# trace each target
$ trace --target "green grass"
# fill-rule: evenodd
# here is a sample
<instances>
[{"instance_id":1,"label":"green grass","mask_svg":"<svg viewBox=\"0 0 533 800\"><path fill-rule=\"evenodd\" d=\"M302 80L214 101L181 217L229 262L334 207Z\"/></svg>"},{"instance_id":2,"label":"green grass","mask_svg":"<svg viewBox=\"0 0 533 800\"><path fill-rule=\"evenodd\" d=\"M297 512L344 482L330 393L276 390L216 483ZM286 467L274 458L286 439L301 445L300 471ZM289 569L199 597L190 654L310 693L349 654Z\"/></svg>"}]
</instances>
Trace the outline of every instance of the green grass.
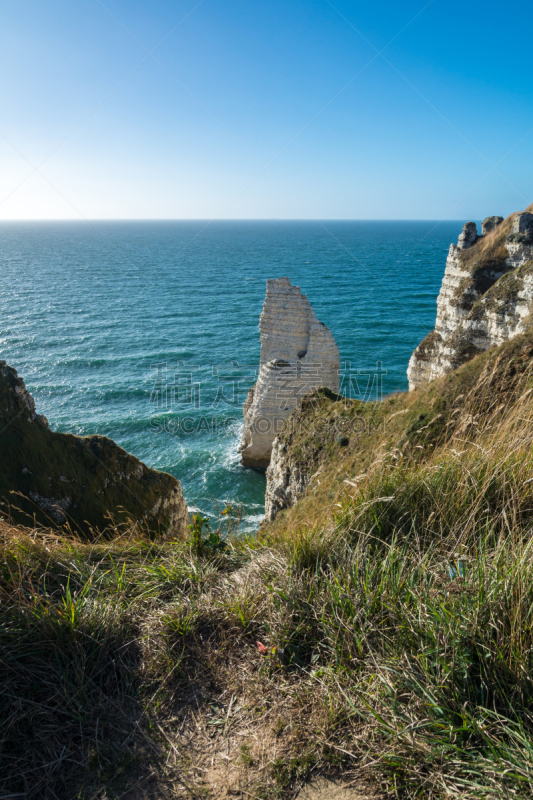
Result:
<instances>
[{"instance_id":1,"label":"green grass","mask_svg":"<svg viewBox=\"0 0 533 800\"><path fill-rule=\"evenodd\" d=\"M223 557L199 559L186 544L155 545L147 539L92 546L44 532L26 531L4 522L0 524L2 555L0 578L0 796L49 797L92 797L105 789L108 793L121 790L124 773L143 768L143 763L163 758L161 742L153 723L173 693L189 685L188 674L180 668L184 649L178 644L199 623L195 603L219 575L233 568L244 559L233 549Z\"/></svg>"},{"instance_id":2,"label":"green grass","mask_svg":"<svg viewBox=\"0 0 533 800\"><path fill-rule=\"evenodd\" d=\"M533 409L528 369L522 369L517 344L500 372L467 365L456 376L409 400L406 413L393 418L395 436L412 438L404 450L393 446L391 428L379 434L388 445L368 466L364 480L343 485L330 503L330 515L305 523L298 505L253 538L231 536L224 548L209 546L207 532L191 531L190 541L157 543L135 531L119 532L113 541L91 543L0 521L0 796L91 800L119 797L138 785L177 797L217 797L228 788L258 798L291 798L310 774L339 772L372 781L375 789L401 798L530 798L533 791ZM439 446L417 449L438 406L445 404L454 428ZM316 414L345 413L336 402L323 400ZM337 469L338 447L332 449L323 471ZM385 403L390 417L403 402L398 396ZM469 386L462 404L453 388ZM307 440L295 438L294 445L305 449Z\"/></svg>"},{"instance_id":3,"label":"green grass","mask_svg":"<svg viewBox=\"0 0 533 800\"><path fill-rule=\"evenodd\" d=\"M176 779L168 765L169 745L158 731L177 715L188 728L191 720L179 710L184 697L198 692L195 714L215 719L214 738L201 745L200 760L227 740L242 783L265 798L287 791L312 770L368 766L376 782L407 797L530 797L533 790L533 551L529 507L515 491L529 465L515 456L488 482L485 465L471 454L456 465L383 476L339 511L334 528L279 540L269 550L259 541L235 544L222 554L198 559L183 543L158 547L140 541L97 547L27 535L5 526L0 623L0 655L2 667L0 793L36 797L118 796L138 771L156 763L160 781ZM254 744L237 736L251 727L263 739L271 738L271 764L260 771ZM189 776L188 785L208 791L190 759L180 758L175 769ZM481 480L486 489L477 505L489 511L479 516L466 500ZM213 702L229 688L229 696L212 712ZM455 506L448 495L464 483ZM268 656L257 652L256 639L268 648ZM233 724L232 708L245 708Z\"/></svg>"}]
</instances>

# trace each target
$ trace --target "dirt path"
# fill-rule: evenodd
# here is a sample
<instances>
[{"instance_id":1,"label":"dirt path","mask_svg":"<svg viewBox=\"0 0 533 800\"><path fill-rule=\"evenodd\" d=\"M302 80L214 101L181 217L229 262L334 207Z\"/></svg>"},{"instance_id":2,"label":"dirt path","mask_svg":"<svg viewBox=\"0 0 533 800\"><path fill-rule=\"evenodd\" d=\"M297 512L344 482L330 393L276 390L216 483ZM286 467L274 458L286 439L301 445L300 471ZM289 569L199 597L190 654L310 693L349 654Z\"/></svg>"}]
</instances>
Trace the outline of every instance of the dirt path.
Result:
<instances>
[{"instance_id":1,"label":"dirt path","mask_svg":"<svg viewBox=\"0 0 533 800\"><path fill-rule=\"evenodd\" d=\"M360 781L349 783L340 782L326 778L320 777L307 784L299 793L297 800L378 800L378 795L373 793L371 789L362 785Z\"/></svg>"}]
</instances>

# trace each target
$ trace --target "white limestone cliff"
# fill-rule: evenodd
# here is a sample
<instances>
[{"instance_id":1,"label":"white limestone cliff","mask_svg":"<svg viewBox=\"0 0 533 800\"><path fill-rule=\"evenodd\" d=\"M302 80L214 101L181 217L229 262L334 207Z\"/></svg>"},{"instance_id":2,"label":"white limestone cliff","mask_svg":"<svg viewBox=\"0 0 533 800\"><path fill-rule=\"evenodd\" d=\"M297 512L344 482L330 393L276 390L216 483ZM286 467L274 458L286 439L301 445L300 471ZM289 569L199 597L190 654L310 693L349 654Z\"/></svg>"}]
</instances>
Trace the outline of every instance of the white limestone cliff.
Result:
<instances>
[{"instance_id":1,"label":"white limestone cliff","mask_svg":"<svg viewBox=\"0 0 533 800\"><path fill-rule=\"evenodd\" d=\"M524 331L533 307L533 215L528 211L512 215L505 221L500 217L490 217L483 221L481 238L474 223L466 223L456 245L450 246L441 288L437 301L437 314L435 328L421 343L412 354L407 371L410 391L435 378L441 377L476 355L502 343Z\"/></svg>"},{"instance_id":2,"label":"white limestone cliff","mask_svg":"<svg viewBox=\"0 0 533 800\"><path fill-rule=\"evenodd\" d=\"M273 441L283 428L287 418L296 407L304 395L317 388L325 387L338 392L340 361L339 351L331 332L324 324L319 322L309 301L297 286L293 286L287 277L267 281L266 295L259 323L261 343L260 369L256 385L250 389L244 407L244 425L240 450L243 465L263 469L269 466Z\"/></svg>"},{"instance_id":3,"label":"white limestone cliff","mask_svg":"<svg viewBox=\"0 0 533 800\"><path fill-rule=\"evenodd\" d=\"M304 465L294 462L292 458L287 458L286 447L277 437L273 442L270 464L266 472L267 482L265 494L265 520L272 522L281 510L292 507L305 492L309 483L309 472Z\"/></svg>"}]
</instances>

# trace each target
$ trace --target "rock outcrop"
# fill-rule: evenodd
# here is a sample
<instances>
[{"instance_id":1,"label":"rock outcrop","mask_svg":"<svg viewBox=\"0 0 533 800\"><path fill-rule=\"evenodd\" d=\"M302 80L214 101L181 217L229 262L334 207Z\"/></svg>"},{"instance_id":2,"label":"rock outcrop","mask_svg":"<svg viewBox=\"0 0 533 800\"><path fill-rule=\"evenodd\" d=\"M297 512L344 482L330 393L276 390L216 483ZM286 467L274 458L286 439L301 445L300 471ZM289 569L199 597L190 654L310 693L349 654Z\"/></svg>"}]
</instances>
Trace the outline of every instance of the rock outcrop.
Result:
<instances>
[{"instance_id":1,"label":"rock outcrop","mask_svg":"<svg viewBox=\"0 0 533 800\"><path fill-rule=\"evenodd\" d=\"M266 473L267 482L265 494L265 521L273 521L280 511L295 505L298 500L305 492L310 482L311 476L308 465L295 459L283 437L277 437L273 443L270 463Z\"/></svg>"},{"instance_id":2,"label":"rock outcrop","mask_svg":"<svg viewBox=\"0 0 533 800\"><path fill-rule=\"evenodd\" d=\"M266 471L265 520L272 522L280 511L293 507L315 481L318 486L323 467L322 462L329 459L334 463L341 460L349 445L354 443L366 426L362 415L353 420L349 414L354 408L363 409L371 414L377 404L354 401L346 402L344 397L326 388L321 388L305 398L291 416L291 421L273 442L270 464Z\"/></svg>"},{"instance_id":3,"label":"rock outcrop","mask_svg":"<svg viewBox=\"0 0 533 800\"><path fill-rule=\"evenodd\" d=\"M469 248L474 245L478 238L477 227L474 222L466 222L458 240L457 249L464 250Z\"/></svg>"},{"instance_id":4,"label":"rock outcrop","mask_svg":"<svg viewBox=\"0 0 533 800\"><path fill-rule=\"evenodd\" d=\"M73 530L83 536L90 537L93 529L103 532L113 523L121 523L131 519L141 521L153 532L168 535L185 535L189 518L180 482L172 476L149 468L110 439L99 435L84 437L50 431L46 418L36 413L34 401L17 372L4 361L0 361L0 508L23 524L31 524L33 519L44 525L69 523Z\"/></svg>"},{"instance_id":5,"label":"rock outcrop","mask_svg":"<svg viewBox=\"0 0 533 800\"><path fill-rule=\"evenodd\" d=\"M339 509L345 509L350 497L360 497L372 483L372 470L381 470L383 464L394 465L423 463L442 445L456 435L464 442L494 428L494 423L522 415L512 408L518 402L523 410L523 401L530 393L533 371L533 325L527 332L477 356L457 370L421 387L414 393L394 393L375 403L347 399L323 389L306 398L291 417L291 422L274 442L270 466L266 472L265 523L274 521L281 512L284 516L283 523L293 530L323 521L326 526ZM395 499L383 497L383 501Z\"/></svg>"},{"instance_id":6,"label":"rock outcrop","mask_svg":"<svg viewBox=\"0 0 533 800\"><path fill-rule=\"evenodd\" d=\"M340 355L332 333L324 324L319 322L309 301L297 286L293 286L287 277L267 281L266 295L259 323L261 342L260 368L256 384L250 390L244 406L244 424L241 446L242 465L264 469L269 465L273 441L282 429L287 418L306 394L320 387L327 387L337 393L339 385Z\"/></svg>"},{"instance_id":7,"label":"rock outcrop","mask_svg":"<svg viewBox=\"0 0 533 800\"><path fill-rule=\"evenodd\" d=\"M488 234L502 222L503 222L503 217L499 216L491 216L485 218L482 223L482 237Z\"/></svg>"},{"instance_id":8,"label":"rock outcrop","mask_svg":"<svg viewBox=\"0 0 533 800\"><path fill-rule=\"evenodd\" d=\"M469 222L464 227L457 246L450 245L442 286L437 301L437 315L435 328L418 346L411 357L408 369L409 388L412 390L453 370L476 355L502 343L525 331L529 327L533 298L533 215L531 206L524 212L516 213L504 220L500 217L487 217L482 224L482 236L478 236L475 224Z\"/></svg>"}]
</instances>

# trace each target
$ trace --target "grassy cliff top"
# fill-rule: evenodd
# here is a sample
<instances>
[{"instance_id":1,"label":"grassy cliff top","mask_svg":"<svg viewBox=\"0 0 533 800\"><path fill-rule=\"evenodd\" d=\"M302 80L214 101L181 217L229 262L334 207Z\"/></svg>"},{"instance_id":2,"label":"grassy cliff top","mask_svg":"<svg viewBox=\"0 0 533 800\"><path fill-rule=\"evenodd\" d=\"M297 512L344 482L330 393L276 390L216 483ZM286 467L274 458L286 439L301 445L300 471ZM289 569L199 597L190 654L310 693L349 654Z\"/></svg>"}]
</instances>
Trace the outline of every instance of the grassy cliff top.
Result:
<instances>
[{"instance_id":1,"label":"grassy cliff top","mask_svg":"<svg viewBox=\"0 0 533 800\"><path fill-rule=\"evenodd\" d=\"M311 482L309 490L294 508L284 511L274 527L288 527L298 529L313 520L324 523L355 489L350 483L385 463L415 465L437 457L439 452L457 439L468 440L507 415L523 393L533 386L533 331L476 357L455 371L414 391L391 395L378 404L346 400L326 390L321 390L305 399L300 409L293 414L285 432L279 436L287 464L294 464L311 476L320 471Z\"/></svg>"},{"instance_id":2,"label":"grassy cliff top","mask_svg":"<svg viewBox=\"0 0 533 800\"><path fill-rule=\"evenodd\" d=\"M486 235L478 238L474 245L466 250L459 252L459 257L463 266L473 272L481 268L498 271L503 271L504 263L508 256L505 244L512 230L512 226L515 218L519 212L514 212L495 228ZM533 203L524 210L533 214Z\"/></svg>"},{"instance_id":3,"label":"grassy cliff top","mask_svg":"<svg viewBox=\"0 0 533 800\"><path fill-rule=\"evenodd\" d=\"M485 236L479 237L473 246L463 251L457 251L462 267L469 272L469 276L464 278L455 291L457 302L465 309L469 311L478 297L486 293L495 283L496 275L507 272L509 268L506 263L509 256L506 245L512 230L512 226L518 211L508 217L499 225ZM533 211L533 203L525 210L529 212Z\"/></svg>"},{"instance_id":4,"label":"grassy cliff top","mask_svg":"<svg viewBox=\"0 0 533 800\"><path fill-rule=\"evenodd\" d=\"M235 537L222 549L198 545L198 540L156 544L132 529L116 541L91 543L0 521L0 731L0 795L23 795L27 800L138 796L140 786L147 796L293 798L310 775L342 776L364 798L529 798L533 793L533 545L533 433L532 336L525 335L468 363L457 372L412 393L392 396L377 405L347 404L324 390L308 400L294 416L298 424L285 440L287 458L318 473L317 487L253 538ZM353 421L365 420L369 428L354 435Z\"/></svg>"}]
</instances>

